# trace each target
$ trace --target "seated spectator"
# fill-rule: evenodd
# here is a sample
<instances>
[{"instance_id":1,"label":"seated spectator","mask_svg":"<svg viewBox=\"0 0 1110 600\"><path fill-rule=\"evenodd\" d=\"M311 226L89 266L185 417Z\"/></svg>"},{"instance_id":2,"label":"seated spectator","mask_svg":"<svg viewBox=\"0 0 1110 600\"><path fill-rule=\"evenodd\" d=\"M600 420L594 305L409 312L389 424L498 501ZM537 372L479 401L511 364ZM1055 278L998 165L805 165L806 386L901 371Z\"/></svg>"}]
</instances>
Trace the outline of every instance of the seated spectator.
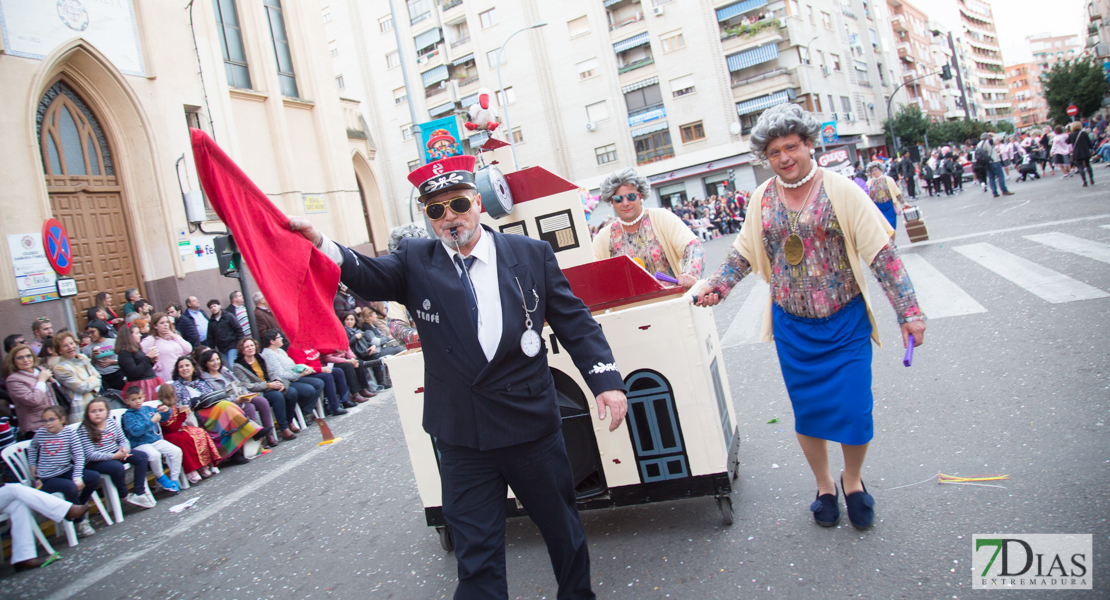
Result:
<instances>
[{"instance_id":1,"label":"seated spectator","mask_svg":"<svg viewBox=\"0 0 1110 600\"><path fill-rule=\"evenodd\" d=\"M154 346L144 351L141 346L141 333L137 324L133 324L121 335L117 337L114 348L119 364L120 369L126 380L122 390L125 396L127 390L133 387L138 387L143 390L145 397L153 398L157 396L157 389L164 381L154 370L154 362L159 356L159 350Z\"/></svg>"},{"instance_id":2,"label":"seated spectator","mask_svg":"<svg viewBox=\"0 0 1110 600\"><path fill-rule=\"evenodd\" d=\"M32 479L36 487L49 494L60 492L69 503L86 505L100 484L100 473L85 469L86 459L75 429L65 427L66 412L59 406L50 406L44 410L41 416L44 426L35 432L28 450L28 457ZM78 537L86 537L96 533L83 515L74 520Z\"/></svg>"},{"instance_id":3,"label":"seated spectator","mask_svg":"<svg viewBox=\"0 0 1110 600\"><path fill-rule=\"evenodd\" d=\"M122 390L125 382L124 375L121 371L114 348L116 340L107 338L107 325L104 321L94 320L88 323L86 329L90 342L82 348L82 353L88 357L101 377L103 387L107 389Z\"/></svg>"},{"instance_id":4,"label":"seated spectator","mask_svg":"<svg viewBox=\"0 0 1110 600\"><path fill-rule=\"evenodd\" d=\"M147 473L148 456L140 450L132 450L120 425L113 419L109 418L110 407L107 399L96 397L86 405L85 414L81 426L77 428L77 435L87 462L84 468L97 472L103 477L110 477L119 493L126 494L125 501L143 508L153 508L157 503L148 489L146 477ZM134 488L129 494L126 479L125 463L133 466Z\"/></svg>"},{"instance_id":5,"label":"seated spectator","mask_svg":"<svg viewBox=\"0 0 1110 600\"><path fill-rule=\"evenodd\" d=\"M207 331L207 345L218 350L225 362L229 364L233 363L237 351L236 347L239 340L245 336L236 318L227 312L223 311L219 301L215 299L210 299L207 304L210 315Z\"/></svg>"},{"instance_id":6,"label":"seated spectator","mask_svg":"<svg viewBox=\"0 0 1110 600\"><path fill-rule=\"evenodd\" d=\"M152 314L153 334L143 338L140 346L145 353L154 348L158 351L154 364L154 373L164 381L169 381L172 376L173 367L178 357L185 355L192 351L192 345L175 332L173 324L168 314L162 313Z\"/></svg>"},{"instance_id":7,"label":"seated spectator","mask_svg":"<svg viewBox=\"0 0 1110 600\"><path fill-rule=\"evenodd\" d=\"M167 412L163 407L155 408L142 406L146 399L140 388L132 387L126 392L125 403L128 408L121 420L124 433L133 449L146 454L151 472L157 475L156 480L165 491L175 494L180 491L178 480L182 463L182 450L161 437L159 423ZM163 470L162 461L164 456L168 464L170 473L168 478Z\"/></svg>"},{"instance_id":8,"label":"seated spectator","mask_svg":"<svg viewBox=\"0 0 1110 600\"><path fill-rule=\"evenodd\" d=\"M124 293L125 304L122 306L121 311L122 315L125 319L130 314L138 311L138 309L135 305L135 303L141 300L141 296L137 288L127 288Z\"/></svg>"},{"instance_id":9,"label":"seated spectator","mask_svg":"<svg viewBox=\"0 0 1110 600\"><path fill-rule=\"evenodd\" d=\"M349 391L345 377L340 370L333 371L331 364L323 365L320 361L320 353L314 349L302 349L290 347L287 355L294 361L295 365L306 367L301 373L302 379L307 378L316 379L324 382L325 416L340 415L348 414L346 408L353 407L354 403L348 401Z\"/></svg>"},{"instance_id":10,"label":"seated spectator","mask_svg":"<svg viewBox=\"0 0 1110 600\"><path fill-rule=\"evenodd\" d=\"M151 334L151 319L145 318L141 318L134 321L135 326L137 327L141 336L140 340L146 337ZM172 328L172 321L171 326Z\"/></svg>"},{"instance_id":11,"label":"seated spectator","mask_svg":"<svg viewBox=\"0 0 1110 600\"><path fill-rule=\"evenodd\" d=\"M385 323L383 315L371 306L362 310L361 328L369 333L374 337L373 341L378 350L369 357L370 361L378 361L371 363L378 383L388 389L393 387L386 382L388 378L380 361L384 357L398 354L405 351L406 347L394 338Z\"/></svg>"},{"instance_id":12,"label":"seated spectator","mask_svg":"<svg viewBox=\"0 0 1110 600\"><path fill-rule=\"evenodd\" d=\"M219 458L219 448L205 430L189 423L188 418L193 410L188 406L177 406L175 386L163 383L158 389L157 398L167 409L164 414L164 419L159 422L163 438L178 447L182 452L182 467L189 481L194 484L217 473L216 464Z\"/></svg>"},{"instance_id":13,"label":"seated spectator","mask_svg":"<svg viewBox=\"0 0 1110 600\"><path fill-rule=\"evenodd\" d=\"M83 418L85 405L100 392L102 385L101 377L87 357L79 353L77 339L73 333L67 331L54 336L53 345L59 359L52 368L54 376L64 392L71 396L67 420L72 423L80 422Z\"/></svg>"},{"instance_id":14,"label":"seated spectator","mask_svg":"<svg viewBox=\"0 0 1110 600\"><path fill-rule=\"evenodd\" d=\"M123 325L123 317L117 314L112 307L112 295L108 292L101 292L95 295L95 306L104 312L107 318L102 319L109 325L111 330L116 330Z\"/></svg>"},{"instance_id":15,"label":"seated spectator","mask_svg":"<svg viewBox=\"0 0 1110 600\"><path fill-rule=\"evenodd\" d=\"M37 550L33 527L38 529L38 524L30 511L34 511L53 521L69 520L70 521L83 520L88 510L87 505L80 505L71 503L31 487L18 484L0 484L0 512L7 514L10 520L11 550L11 564L17 572L46 566L61 556L57 554L44 558L37 557Z\"/></svg>"},{"instance_id":16,"label":"seated spectator","mask_svg":"<svg viewBox=\"0 0 1110 600\"><path fill-rule=\"evenodd\" d=\"M347 382L349 393L348 400L357 403L361 403L377 395L371 388L370 378L374 376L367 373L368 369L348 348L341 350L329 350L321 351L321 362L331 365L332 369L342 372Z\"/></svg>"},{"instance_id":17,"label":"seated spectator","mask_svg":"<svg viewBox=\"0 0 1110 600\"><path fill-rule=\"evenodd\" d=\"M7 389L19 420L20 430L19 441L28 439L44 424L42 420L42 410L56 403L52 388L53 374L51 370L38 367L36 357L28 345L17 345L5 356L3 372Z\"/></svg>"},{"instance_id":18,"label":"seated spectator","mask_svg":"<svg viewBox=\"0 0 1110 600\"><path fill-rule=\"evenodd\" d=\"M378 350L373 344L373 336L359 328L357 315L351 311L342 315L343 323L345 329L348 336L349 346L352 352L359 358L363 360L368 360L370 355Z\"/></svg>"},{"instance_id":19,"label":"seated spectator","mask_svg":"<svg viewBox=\"0 0 1110 600\"><path fill-rule=\"evenodd\" d=\"M284 337L280 331L271 329L263 333L261 345L263 349L261 356L267 366L267 375L269 379L278 379L290 390L296 393L297 400L303 415L310 415L316 404L317 399L324 390L324 384L322 380L301 376L305 369L298 369L294 362L282 348L284 341Z\"/></svg>"},{"instance_id":20,"label":"seated spectator","mask_svg":"<svg viewBox=\"0 0 1110 600\"><path fill-rule=\"evenodd\" d=\"M141 299L134 303L134 312L149 320L150 315L154 312L154 307L149 302Z\"/></svg>"},{"instance_id":21,"label":"seated spectator","mask_svg":"<svg viewBox=\"0 0 1110 600\"><path fill-rule=\"evenodd\" d=\"M34 339L29 344L35 354L39 355L44 347L51 347L51 344L44 344L44 341L54 335L51 321L45 317L39 317L33 322L31 326Z\"/></svg>"},{"instance_id":22,"label":"seated spectator","mask_svg":"<svg viewBox=\"0 0 1110 600\"><path fill-rule=\"evenodd\" d=\"M222 400L206 408L196 407L200 397L213 391L208 383L200 379L199 370L191 357L181 356L174 365L173 380L178 406L189 406L194 409L198 423L213 436L220 451L219 463L242 464L248 461L241 450L248 439L263 439L269 432L250 420L240 408L230 401Z\"/></svg>"},{"instance_id":23,"label":"seated spectator","mask_svg":"<svg viewBox=\"0 0 1110 600\"><path fill-rule=\"evenodd\" d=\"M267 432L265 443L272 447L276 446L278 442L274 429L274 421L270 404L267 398L260 394L250 391L229 368L225 366L219 353L214 350L210 349L203 353L199 364L203 365L200 376L214 391L223 391L227 393L227 400L235 403L253 421L261 424Z\"/></svg>"},{"instance_id":24,"label":"seated spectator","mask_svg":"<svg viewBox=\"0 0 1110 600\"><path fill-rule=\"evenodd\" d=\"M291 422L289 418L293 412L299 397L295 390L291 390L286 383L276 378L270 379L265 361L257 353L257 343L250 337L241 339L238 346L238 353L233 372L240 382L252 393L261 393L270 405L273 417L277 424L282 440L296 439L296 424Z\"/></svg>"},{"instance_id":25,"label":"seated spectator","mask_svg":"<svg viewBox=\"0 0 1110 600\"><path fill-rule=\"evenodd\" d=\"M117 330L109 321L110 318L107 312L102 308L94 306L89 308L86 313L87 322L91 323L97 321L105 323L107 331L107 335L104 337L109 337L113 339L117 336Z\"/></svg>"}]
</instances>

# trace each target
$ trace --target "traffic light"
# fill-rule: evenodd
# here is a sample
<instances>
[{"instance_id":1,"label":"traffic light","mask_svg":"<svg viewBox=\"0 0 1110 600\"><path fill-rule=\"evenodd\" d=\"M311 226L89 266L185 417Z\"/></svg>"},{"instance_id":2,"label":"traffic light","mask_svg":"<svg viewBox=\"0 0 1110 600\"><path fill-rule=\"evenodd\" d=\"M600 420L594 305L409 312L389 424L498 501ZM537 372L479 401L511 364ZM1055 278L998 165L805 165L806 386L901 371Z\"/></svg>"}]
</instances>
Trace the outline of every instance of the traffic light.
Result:
<instances>
[{"instance_id":1,"label":"traffic light","mask_svg":"<svg viewBox=\"0 0 1110 600\"><path fill-rule=\"evenodd\" d=\"M942 66L942 70L940 76L942 80L948 80L952 79L951 65L946 64Z\"/></svg>"},{"instance_id":2,"label":"traffic light","mask_svg":"<svg viewBox=\"0 0 1110 600\"><path fill-rule=\"evenodd\" d=\"M214 247L217 257L220 274L227 277L240 278L240 273L239 267L241 260L241 256L232 236L230 235L222 235L214 237Z\"/></svg>"}]
</instances>

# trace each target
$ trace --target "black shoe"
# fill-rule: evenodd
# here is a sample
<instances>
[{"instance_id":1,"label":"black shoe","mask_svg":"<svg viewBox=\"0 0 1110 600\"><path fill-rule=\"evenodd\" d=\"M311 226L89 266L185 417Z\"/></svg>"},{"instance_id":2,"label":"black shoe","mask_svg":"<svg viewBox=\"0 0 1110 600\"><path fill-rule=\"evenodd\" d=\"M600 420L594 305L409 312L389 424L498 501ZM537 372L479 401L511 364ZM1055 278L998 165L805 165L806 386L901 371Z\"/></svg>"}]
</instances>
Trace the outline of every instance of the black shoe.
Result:
<instances>
[{"instance_id":1,"label":"black shoe","mask_svg":"<svg viewBox=\"0 0 1110 600\"><path fill-rule=\"evenodd\" d=\"M345 401L341 403L341 407L347 409L353 408L357 406L357 403L353 402L349 400L345 400Z\"/></svg>"},{"instance_id":2,"label":"black shoe","mask_svg":"<svg viewBox=\"0 0 1110 600\"><path fill-rule=\"evenodd\" d=\"M994 198L998 198L999 196L1000 195L996 193L994 194L993 195Z\"/></svg>"},{"instance_id":3,"label":"black shoe","mask_svg":"<svg viewBox=\"0 0 1110 600\"><path fill-rule=\"evenodd\" d=\"M339 408L331 412L329 416L339 416L349 414L349 412L343 408Z\"/></svg>"},{"instance_id":4,"label":"black shoe","mask_svg":"<svg viewBox=\"0 0 1110 600\"><path fill-rule=\"evenodd\" d=\"M261 440L268 436L273 430L273 427L265 427L257 432L252 438L254 440Z\"/></svg>"},{"instance_id":5,"label":"black shoe","mask_svg":"<svg viewBox=\"0 0 1110 600\"><path fill-rule=\"evenodd\" d=\"M811 504L810 509L813 512L816 523L824 527L832 527L838 524L840 517L839 505L838 501L839 497L839 490L834 494L820 494L819 490L815 501Z\"/></svg>"},{"instance_id":6,"label":"black shoe","mask_svg":"<svg viewBox=\"0 0 1110 600\"><path fill-rule=\"evenodd\" d=\"M861 480L863 491L850 494L846 494L845 500L850 522L856 529L867 529L873 524L874 518L874 508L875 502L872 496L867 492L866 487ZM841 487L843 487L843 481L841 476Z\"/></svg>"}]
</instances>

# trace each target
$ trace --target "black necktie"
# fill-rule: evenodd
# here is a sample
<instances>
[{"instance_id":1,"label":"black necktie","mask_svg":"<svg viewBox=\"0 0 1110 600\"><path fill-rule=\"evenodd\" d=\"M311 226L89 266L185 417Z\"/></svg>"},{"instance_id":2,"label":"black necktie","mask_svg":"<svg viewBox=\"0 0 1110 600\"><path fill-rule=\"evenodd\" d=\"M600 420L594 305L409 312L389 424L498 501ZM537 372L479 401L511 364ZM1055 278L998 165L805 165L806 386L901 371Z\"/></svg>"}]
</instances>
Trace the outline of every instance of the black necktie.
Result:
<instances>
[{"instance_id":1,"label":"black necktie","mask_svg":"<svg viewBox=\"0 0 1110 600\"><path fill-rule=\"evenodd\" d=\"M468 307L476 333L478 329L478 310L476 300L476 293L474 289L468 272L477 258L472 256L463 259L458 253L454 257L454 262L462 271L459 275L464 288Z\"/></svg>"}]
</instances>

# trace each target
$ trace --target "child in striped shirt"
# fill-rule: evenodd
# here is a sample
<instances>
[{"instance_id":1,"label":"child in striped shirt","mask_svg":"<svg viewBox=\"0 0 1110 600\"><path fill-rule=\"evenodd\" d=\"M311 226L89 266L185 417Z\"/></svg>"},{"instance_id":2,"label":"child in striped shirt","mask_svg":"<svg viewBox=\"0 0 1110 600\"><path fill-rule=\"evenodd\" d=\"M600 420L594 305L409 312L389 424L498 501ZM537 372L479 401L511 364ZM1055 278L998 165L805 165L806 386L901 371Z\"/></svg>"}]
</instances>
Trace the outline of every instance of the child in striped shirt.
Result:
<instances>
[{"instance_id":1,"label":"child in striped shirt","mask_svg":"<svg viewBox=\"0 0 1110 600\"><path fill-rule=\"evenodd\" d=\"M31 473L37 487L47 494L61 492L67 501L79 505L86 505L100 484L100 474L96 471L85 469L85 455L74 429L65 427L65 409L55 405L46 408L42 413L44 426L36 431L29 447L28 456ZM79 538L96 533L83 515L74 521Z\"/></svg>"},{"instance_id":2,"label":"child in striped shirt","mask_svg":"<svg viewBox=\"0 0 1110 600\"><path fill-rule=\"evenodd\" d=\"M181 490L177 481L180 475L183 457L181 449L162 438L159 423L167 409L164 405L157 409L144 406L145 396L141 387L134 386L126 391L125 403L129 407L121 419L124 432L133 449L140 451L148 456L151 471L159 475L157 481L166 491L177 493ZM169 478L162 471L162 457L165 457L170 469Z\"/></svg>"},{"instance_id":3,"label":"child in striped shirt","mask_svg":"<svg viewBox=\"0 0 1110 600\"><path fill-rule=\"evenodd\" d=\"M127 493L127 487L124 463L131 464L134 470L134 491L126 496L125 501L143 508L153 508L156 503L146 484L148 456L140 450L132 450L122 429L115 420L109 418L109 406L107 400L101 397L96 397L86 405L84 417L81 425L78 429L78 437L87 461L86 469L97 471L104 477L111 477L118 492Z\"/></svg>"}]
</instances>

